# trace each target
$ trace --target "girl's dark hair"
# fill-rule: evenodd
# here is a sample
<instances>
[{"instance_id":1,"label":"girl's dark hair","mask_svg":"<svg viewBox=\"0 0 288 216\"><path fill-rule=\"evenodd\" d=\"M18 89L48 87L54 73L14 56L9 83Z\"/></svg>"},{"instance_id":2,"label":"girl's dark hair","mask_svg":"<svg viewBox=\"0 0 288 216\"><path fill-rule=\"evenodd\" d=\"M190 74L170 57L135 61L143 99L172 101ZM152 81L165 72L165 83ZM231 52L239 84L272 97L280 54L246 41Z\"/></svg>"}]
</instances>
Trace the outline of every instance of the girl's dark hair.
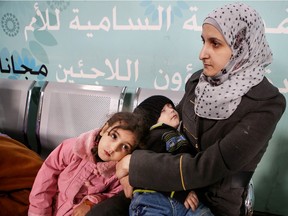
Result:
<instances>
[{"instance_id":1,"label":"girl's dark hair","mask_svg":"<svg viewBox=\"0 0 288 216\"><path fill-rule=\"evenodd\" d=\"M145 136L149 131L149 127L146 125L144 119L143 121L143 116L135 113L129 112L118 112L116 113L115 113L109 118L107 122L109 127L116 123L120 123L119 124L114 126L112 129L121 129L130 131L135 134L136 141L136 145L134 149L140 147L138 146L142 146L145 141ZM93 147L91 151L95 158L96 157L99 161L98 154L98 145L97 145ZM98 135L95 140L97 143L101 139L101 135Z\"/></svg>"},{"instance_id":2,"label":"girl's dark hair","mask_svg":"<svg viewBox=\"0 0 288 216\"><path fill-rule=\"evenodd\" d=\"M149 131L148 127L144 125L143 116L135 113L129 112L120 112L113 114L107 122L109 126L111 126L116 123L119 122L120 124L113 127L113 129L121 128L119 129L121 129L130 131L136 135L136 144L137 146L142 143L144 139L144 135Z\"/></svg>"}]
</instances>

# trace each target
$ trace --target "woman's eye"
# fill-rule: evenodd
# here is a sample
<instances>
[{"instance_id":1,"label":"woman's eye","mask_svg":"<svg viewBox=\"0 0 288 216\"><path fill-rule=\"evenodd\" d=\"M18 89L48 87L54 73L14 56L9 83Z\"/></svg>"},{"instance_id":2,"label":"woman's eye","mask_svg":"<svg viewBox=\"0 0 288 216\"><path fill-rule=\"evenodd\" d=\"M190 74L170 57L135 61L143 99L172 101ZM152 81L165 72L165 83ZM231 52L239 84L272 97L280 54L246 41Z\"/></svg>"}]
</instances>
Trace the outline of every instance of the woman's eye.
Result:
<instances>
[{"instance_id":1,"label":"woman's eye","mask_svg":"<svg viewBox=\"0 0 288 216\"><path fill-rule=\"evenodd\" d=\"M205 43L204 39L205 38L201 37L201 40L203 44Z\"/></svg>"},{"instance_id":2,"label":"woman's eye","mask_svg":"<svg viewBox=\"0 0 288 216\"><path fill-rule=\"evenodd\" d=\"M220 43L216 41L213 41L212 44L214 47L219 47L220 45Z\"/></svg>"}]
</instances>

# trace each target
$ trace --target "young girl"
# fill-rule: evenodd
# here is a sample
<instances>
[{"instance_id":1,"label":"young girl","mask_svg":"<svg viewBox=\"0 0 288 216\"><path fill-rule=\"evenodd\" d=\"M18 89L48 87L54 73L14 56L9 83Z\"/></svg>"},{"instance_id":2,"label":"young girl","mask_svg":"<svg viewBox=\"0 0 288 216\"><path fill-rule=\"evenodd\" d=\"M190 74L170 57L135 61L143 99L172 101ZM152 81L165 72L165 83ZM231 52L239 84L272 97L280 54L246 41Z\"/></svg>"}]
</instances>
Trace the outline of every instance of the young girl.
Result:
<instances>
[{"instance_id":1,"label":"young girl","mask_svg":"<svg viewBox=\"0 0 288 216\"><path fill-rule=\"evenodd\" d=\"M38 173L33 186L30 196L29 216L38 215L85 215L90 209L92 205L100 202L116 194L122 190L120 183L115 174L115 164L126 155L132 152L142 140L145 130L142 120L136 114L127 112L119 112L112 116L101 129L96 129L82 134L78 137L65 140L48 156Z\"/></svg>"}]
</instances>

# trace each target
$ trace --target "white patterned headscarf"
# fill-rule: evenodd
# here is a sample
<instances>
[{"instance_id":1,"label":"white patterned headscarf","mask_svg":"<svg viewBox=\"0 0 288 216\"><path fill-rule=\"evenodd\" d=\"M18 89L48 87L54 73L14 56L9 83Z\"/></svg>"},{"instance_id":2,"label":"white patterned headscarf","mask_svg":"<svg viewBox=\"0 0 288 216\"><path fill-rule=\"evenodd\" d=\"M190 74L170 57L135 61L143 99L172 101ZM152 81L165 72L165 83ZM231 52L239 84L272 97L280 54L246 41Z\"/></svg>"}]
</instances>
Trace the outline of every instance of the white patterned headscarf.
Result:
<instances>
[{"instance_id":1,"label":"white patterned headscarf","mask_svg":"<svg viewBox=\"0 0 288 216\"><path fill-rule=\"evenodd\" d=\"M208 15L203 24L207 23L211 24L221 32L232 51L232 57L225 67L214 77L207 77L202 73L198 84L195 91L196 96L195 103L195 111L198 116L210 119L216 119L220 120L229 118L240 104L242 96L248 92L252 87L260 83L263 79L265 71L265 67L272 62L272 53L266 40L264 24L260 16L255 10L243 3L229 4L215 10Z\"/></svg>"}]
</instances>

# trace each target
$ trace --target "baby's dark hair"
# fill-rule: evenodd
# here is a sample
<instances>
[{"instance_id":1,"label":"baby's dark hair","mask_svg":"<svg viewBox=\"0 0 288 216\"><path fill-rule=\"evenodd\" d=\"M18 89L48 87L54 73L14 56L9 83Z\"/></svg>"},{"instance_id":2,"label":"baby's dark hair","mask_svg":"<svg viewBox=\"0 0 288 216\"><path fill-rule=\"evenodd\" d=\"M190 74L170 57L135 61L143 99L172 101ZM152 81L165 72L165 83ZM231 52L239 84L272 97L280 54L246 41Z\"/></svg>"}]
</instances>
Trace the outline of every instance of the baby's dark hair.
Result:
<instances>
[{"instance_id":1,"label":"baby's dark hair","mask_svg":"<svg viewBox=\"0 0 288 216\"><path fill-rule=\"evenodd\" d=\"M134 109L134 113L142 115L146 120L146 124L150 127L157 123L158 120L160 116L164 106L167 104L171 104L174 110L175 108L175 106L173 102L168 97L161 95L154 95L149 97L144 100Z\"/></svg>"},{"instance_id":2,"label":"baby's dark hair","mask_svg":"<svg viewBox=\"0 0 288 216\"><path fill-rule=\"evenodd\" d=\"M109 127L118 122L121 124L119 124L114 126L113 129L121 128L119 129L121 129L130 131L136 135L136 146L142 144L146 133L148 133L147 127L143 124L145 124L141 115L135 113L129 112L116 112L118 113L114 113L107 122L109 126Z\"/></svg>"}]
</instances>

